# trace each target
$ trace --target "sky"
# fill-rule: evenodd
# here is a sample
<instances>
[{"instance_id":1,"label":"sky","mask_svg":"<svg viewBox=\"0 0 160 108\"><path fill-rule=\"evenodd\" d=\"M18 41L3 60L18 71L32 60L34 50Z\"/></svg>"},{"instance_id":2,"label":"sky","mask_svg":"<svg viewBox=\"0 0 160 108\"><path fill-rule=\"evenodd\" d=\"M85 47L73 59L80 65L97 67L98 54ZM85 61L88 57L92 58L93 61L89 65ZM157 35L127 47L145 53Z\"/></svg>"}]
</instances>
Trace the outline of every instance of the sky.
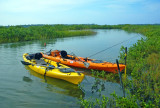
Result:
<instances>
[{"instance_id":1,"label":"sky","mask_svg":"<svg viewBox=\"0 0 160 108\"><path fill-rule=\"evenodd\" d=\"M160 24L160 0L0 0L0 25L20 25L41 24L95 24L104 25L131 24Z\"/></svg>"}]
</instances>

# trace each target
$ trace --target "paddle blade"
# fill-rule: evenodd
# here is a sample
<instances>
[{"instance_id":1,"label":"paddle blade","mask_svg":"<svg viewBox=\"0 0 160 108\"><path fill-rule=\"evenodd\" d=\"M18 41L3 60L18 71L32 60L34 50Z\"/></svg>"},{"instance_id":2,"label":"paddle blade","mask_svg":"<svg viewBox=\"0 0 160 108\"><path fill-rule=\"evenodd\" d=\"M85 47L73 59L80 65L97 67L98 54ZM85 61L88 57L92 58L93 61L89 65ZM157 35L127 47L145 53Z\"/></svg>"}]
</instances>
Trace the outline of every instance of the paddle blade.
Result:
<instances>
[{"instance_id":1,"label":"paddle blade","mask_svg":"<svg viewBox=\"0 0 160 108\"><path fill-rule=\"evenodd\" d=\"M85 67L88 68L90 64L86 62L84 62L73 53L73 56L77 57L81 62L83 62Z\"/></svg>"},{"instance_id":2,"label":"paddle blade","mask_svg":"<svg viewBox=\"0 0 160 108\"><path fill-rule=\"evenodd\" d=\"M23 61L20 62L24 65L31 65L31 63Z\"/></svg>"},{"instance_id":3,"label":"paddle blade","mask_svg":"<svg viewBox=\"0 0 160 108\"><path fill-rule=\"evenodd\" d=\"M87 68L91 65L89 63L85 62L83 62L86 68Z\"/></svg>"}]
</instances>

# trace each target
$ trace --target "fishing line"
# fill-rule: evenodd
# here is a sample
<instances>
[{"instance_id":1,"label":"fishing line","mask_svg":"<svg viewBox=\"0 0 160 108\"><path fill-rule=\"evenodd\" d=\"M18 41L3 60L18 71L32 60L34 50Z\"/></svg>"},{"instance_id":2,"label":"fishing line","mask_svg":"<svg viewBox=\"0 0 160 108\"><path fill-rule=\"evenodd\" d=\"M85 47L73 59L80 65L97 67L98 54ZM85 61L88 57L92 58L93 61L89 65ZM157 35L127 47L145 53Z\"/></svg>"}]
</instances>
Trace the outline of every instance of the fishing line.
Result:
<instances>
[{"instance_id":1,"label":"fishing line","mask_svg":"<svg viewBox=\"0 0 160 108\"><path fill-rule=\"evenodd\" d=\"M105 51L114 47L127 41L136 37L136 36L133 37L128 39L114 45L105 49L98 52L87 57L89 57L89 58L98 54Z\"/></svg>"}]
</instances>

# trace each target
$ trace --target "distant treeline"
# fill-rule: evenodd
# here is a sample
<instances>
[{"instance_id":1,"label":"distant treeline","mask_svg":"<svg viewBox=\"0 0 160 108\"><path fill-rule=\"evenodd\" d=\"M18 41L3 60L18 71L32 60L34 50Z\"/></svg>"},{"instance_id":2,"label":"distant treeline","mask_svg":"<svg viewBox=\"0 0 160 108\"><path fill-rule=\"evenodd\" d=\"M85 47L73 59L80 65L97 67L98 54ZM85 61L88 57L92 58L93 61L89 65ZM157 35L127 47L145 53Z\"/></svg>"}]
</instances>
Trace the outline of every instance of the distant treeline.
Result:
<instances>
[{"instance_id":1,"label":"distant treeline","mask_svg":"<svg viewBox=\"0 0 160 108\"><path fill-rule=\"evenodd\" d=\"M0 26L0 43L12 42L25 41L33 40L46 39L50 39L62 37L80 36L83 36L95 34L97 32L94 32L88 29L121 29L124 25L90 25L85 24L77 25L66 25L58 24L56 25L31 25L7 26Z\"/></svg>"},{"instance_id":2,"label":"distant treeline","mask_svg":"<svg viewBox=\"0 0 160 108\"><path fill-rule=\"evenodd\" d=\"M21 26L11 26L3 27L5 26L0 26L0 43L12 42L25 41L33 40L46 39L51 39L60 37L64 37L79 36L83 36L95 34L96 33L90 30L82 30L88 28L82 25L73 26L61 25L56 25L52 26L50 25L46 25L42 26L31 26L27 27Z\"/></svg>"},{"instance_id":3,"label":"distant treeline","mask_svg":"<svg viewBox=\"0 0 160 108\"><path fill-rule=\"evenodd\" d=\"M75 30L90 29L107 29L105 28L109 29L120 28L124 25L103 25L89 24L52 24L48 25L42 24L34 24L30 25L17 25L17 27L25 27L25 28L33 26L31 27L35 26L33 27L42 26L49 26L53 27L57 29L62 29L62 27L64 31L64 29L67 30L71 30L75 29ZM7 26L0 26L1 27L14 27L9 25Z\"/></svg>"}]
</instances>

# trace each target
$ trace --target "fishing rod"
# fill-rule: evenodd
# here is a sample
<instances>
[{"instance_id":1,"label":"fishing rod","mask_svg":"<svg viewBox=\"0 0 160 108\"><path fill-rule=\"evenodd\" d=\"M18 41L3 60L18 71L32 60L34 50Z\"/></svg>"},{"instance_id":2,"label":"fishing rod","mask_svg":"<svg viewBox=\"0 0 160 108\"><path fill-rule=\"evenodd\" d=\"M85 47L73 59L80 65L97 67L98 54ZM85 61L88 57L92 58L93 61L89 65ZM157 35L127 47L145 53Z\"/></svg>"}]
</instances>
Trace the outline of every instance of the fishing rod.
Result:
<instances>
[{"instance_id":1,"label":"fishing rod","mask_svg":"<svg viewBox=\"0 0 160 108\"><path fill-rule=\"evenodd\" d=\"M105 51L114 47L127 41L131 39L135 38L135 36L133 37L128 39L118 43L112 46L108 47L107 48L100 51L96 53L89 56L88 55L89 58L98 54Z\"/></svg>"}]
</instances>

